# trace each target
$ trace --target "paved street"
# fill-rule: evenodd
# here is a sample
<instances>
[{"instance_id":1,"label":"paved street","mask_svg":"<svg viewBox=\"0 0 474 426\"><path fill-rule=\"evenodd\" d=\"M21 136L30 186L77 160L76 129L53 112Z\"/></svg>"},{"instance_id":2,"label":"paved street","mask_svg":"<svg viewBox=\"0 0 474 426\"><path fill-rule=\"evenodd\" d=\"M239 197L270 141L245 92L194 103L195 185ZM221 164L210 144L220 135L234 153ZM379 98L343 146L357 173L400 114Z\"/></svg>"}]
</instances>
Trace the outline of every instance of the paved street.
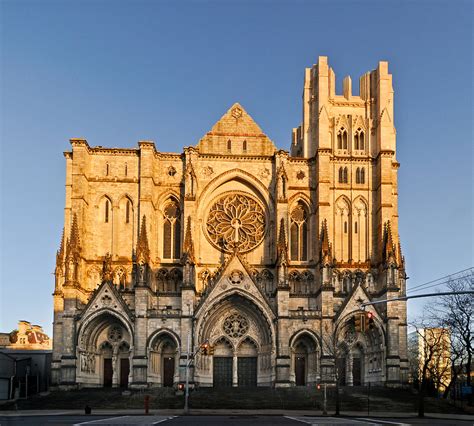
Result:
<instances>
[{"instance_id":1,"label":"paved street","mask_svg":"<svg viewBox=\"0 0 474 426\"><path fill-rule=\"evenodd\" d=\"M38 426L43 425L103 425L154 425L159 424L164 426L185 425L193 425L214 426L223 425L227 426L250 425L312 425L316 426L333 425L396 425L400 426L424 424L435 425L472 425L474 421L463 416L465 419L455 418L435 419L431 418L419 419L415 417L399 419L367 417L343 417L303 416L261 415L252 414L246 415L216 415L212 416L200 415L196 416L136 415L106 416L63 415L59 414L40 416L36 415L28 416L21 415L17 416L0 416L0 425Z\"/></svg>"}]
</instances>

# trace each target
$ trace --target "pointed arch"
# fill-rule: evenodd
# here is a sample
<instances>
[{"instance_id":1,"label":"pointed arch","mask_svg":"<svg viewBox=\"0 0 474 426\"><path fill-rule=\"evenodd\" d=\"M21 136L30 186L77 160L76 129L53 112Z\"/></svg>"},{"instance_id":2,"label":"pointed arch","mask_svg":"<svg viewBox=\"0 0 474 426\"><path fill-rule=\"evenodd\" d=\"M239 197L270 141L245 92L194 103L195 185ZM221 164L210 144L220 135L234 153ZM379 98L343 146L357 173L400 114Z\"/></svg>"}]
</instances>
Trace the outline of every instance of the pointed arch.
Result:
<instances>
[{"instance_id":1,"label":"pointed arch","mask_svg":"<svg viewBox=\"0 0 474 426\"><path fill-rule=\"evenodd\" d=\"M309 209L307 204L301 199L299 199L290 210L290 259L293 261L307 261L309 258Z\"/></svg>"},{"instance_id":2,"label":"pointed arch","mask_svg":"<svg viewBox=\"0 0 474 426\"><path fill-rule=\"evenodd\" d=\"M368 232L369 228L368 219L368 202L364 197L359 196L353 201L352 218L354 234L352 236L352 252L354 261L359 262L364 262L369 259L368 245L369 237Z\"/></svg>"},{"instance_id":3,"label":"pointed arch","mask_svg":"<svg viewBox=\"0 0 474 426\"><path fill-rule=\"evenodd\" d=\"M177 260L180 258L181 254L182 218L181 219L182 214L180 205L177 199L171 196L163 203L161 218L160 218L162 233L162 259Z\"/></svg>"},{"instance_id":4,"label":"pointed arch","mask_svg":"<svg viewBox=\"0 0 474 426\"><path fill-rule=\"evenodd\" d=\"M335 226L333 239L335 243L335 256L338 261L348 262L350 258L350 232L351 202L346 196L342 195L336 200L335 207L335 216L334 220Z\"/></svg>"}]
</instances>

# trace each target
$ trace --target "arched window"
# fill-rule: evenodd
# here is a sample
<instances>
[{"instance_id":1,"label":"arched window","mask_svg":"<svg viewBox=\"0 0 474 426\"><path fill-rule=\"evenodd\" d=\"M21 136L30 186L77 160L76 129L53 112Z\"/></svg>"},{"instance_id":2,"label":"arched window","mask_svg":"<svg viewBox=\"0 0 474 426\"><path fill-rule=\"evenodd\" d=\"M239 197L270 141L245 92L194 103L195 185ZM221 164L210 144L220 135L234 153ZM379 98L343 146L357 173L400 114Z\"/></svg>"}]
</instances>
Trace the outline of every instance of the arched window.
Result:
<instances>
[{"instance_id":1,"label":"arched window","mask_svg":"<svg viewBox=\"0 0 474 426\"><path fill-rule=\"evenodd\" d=\"M104 222L107 223L109 222L110 212L110 203L109 199L106 199L105 202L104 218Z\"/></svg>"},{"instance_id":2,"label":"arched window","mask_svg":"<svg viewBox=\"0 0 474 426\"><path fill-rule=\"evenodd\" d=\"M178 203L172 199L165 207L164 211L163 238L163 257L166 259L180 259L180 240L181 236L180 213L180 209Z\"/></svg>"},{"instance_id":3,"label":"arched window","mask_svg":"<svg viewBox=\"0 0 474 426\"><path fill-rule=\"evenodd\" d=\"M344 224L344 233L347 233L348 231L347 221L345 221Z\"/></svg>"},{"instance_id":4,"label":"arched window","mask_svg":"<svg viewBox=\"0 0 474 426\"><path fill-rule=\"evenodd\" d=\"M243 142L243 152L247 152L247 142L245 139Z\"/></svg>"},{"instance_id":5,"label":"arched window","mask_svg":"<svg viewBox=\"0 0 474 426\"><path fill-rule=\"evenodd\" d=\"M110 175L109 174L109 170L110 168L108 163L106 163L106 176Z\"/></svg>"},{"instance_id":6,"label":"arched window","mask_svg":"<svg viewBox=\"0 0 474 426\"><path fill-rule=\"evenodd\" d=\"M358 229L358 224L356 221L354 224L354 231L357 235Z\"/></svg>"},{"instance_id":7,"label":"arched window","mask_svg":"<svg viewBox=\"0 0 474 426\"><path fill-rule=\"evenodd\" d=\"M343 149L348 149L348 137L347 132L345 129L342 134L342 141Z\"/></svg>"},{"instance_id":8,"label":"arched window","mask_svg":"<svg viewBox=\"0 0 474 426\"><path fill-rule=\"evenodd\" d=\"M356 183L359 184L360 182L360 168L357 168L356 171Z\"/></svg>"},{"instance_id":9,"label":"arched window","mask_svg":"<svg viewBox=\"0 0 474 426\"><path fill-rule=\"evenodd\" d=\"M346 166L343 171L343 183L348 183L348 169Z\"/></svg>"},{"instance_id":10,"label":"arched window","mask_svg":"<svg viewBox=\"0 0 474 426\"><path fill-rule=\"evenodd\" d=\"M128 176L128 166L126 162L125 165L125 176Z\"/></svg>"},{"instance_id":11,"label":"arched window","mask_svg":"<svg viewBox=\"0 0 474 426\"><path fill-rule=\"evenodd\" d=\"M360 182L358 183L364 184L365 182L365 168L361 168L360 171L360 180L359 178Z\"/></svg>"},{"instance_id":12,"label":"arched window","mask_svg":"<svg viewBox=\"0 0 474 426\"><path fill-rule=\"evenodd\" d=\"M338 131L337 136L337 148L340 149L347 149L348 146L347 141L348 141L347 132L344 128L342 128Z\"/></svg>"},{"instance_id":13,"label":"arched window","mask_svg":"<svg viewBox=\"0 0 474 426\"><path fill-rule=\"evenodd\" d=\"M343 178L344 180L343 173L343 169L341 166L339 169L339 180L338 178L339 183L343 183Z\"/></svg>"},{"instance_id":14,"label":"arched window","mask_svg":"<svg viewBox=\"0 0 474 426\"><path fill-rule=\"evenodd\" d=\"M227 141L227 151L230 152L231 152L232 148L232 143L230 139Z\"/></svg>"},{"instance_id":15,"label":"arched window","mask_svg":"<svg viewBox=\"0 0 474 426\"><path fill-rule=\"evenodd\" d=\"M290 234L291 260L300 261L306 261L308 257L308 213L306 207L303 203L299 202L296 207L292 211L290 217L291 221L290 230Z\"/></svg>"},{"instance_id":16,"label":"arched window","mask_svg":"<svg viewBox=\"0 0 474 426\"><path fill-rule=\"evenodd\" d=\"M364 150L365 148L365 138L364 131L360 128L358 128L354 135L354 149L357 150Z\"/></svg>"},{"instance_id":17,"label":"arched window","mask_svg":"<svg viewBox=\"0 0 474 426\"><path fill-rule=\"evenodd\" d=\"M289 278L290 292L292 294L300 294L301 292L301 278L300 274L296 271L291 271L288 278Z\"/></svg>"},{"instance_id":18,"label":"arched window","mask_svg":"<svg viewBox=\"0 0 474 426\"><path fill-rule=\"evenodd\" d=\"M127 199L126 202L125 220L125 223L130 223L131 207L131 201Z\"/></svg>"}]
</instances>

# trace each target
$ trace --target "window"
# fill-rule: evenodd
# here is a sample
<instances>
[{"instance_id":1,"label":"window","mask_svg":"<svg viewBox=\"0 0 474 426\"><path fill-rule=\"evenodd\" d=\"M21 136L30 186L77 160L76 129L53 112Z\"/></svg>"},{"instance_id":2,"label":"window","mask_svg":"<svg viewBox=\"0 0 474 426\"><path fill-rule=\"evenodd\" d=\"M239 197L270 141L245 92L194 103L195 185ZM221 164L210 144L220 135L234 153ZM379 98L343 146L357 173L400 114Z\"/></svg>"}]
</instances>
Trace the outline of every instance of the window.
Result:
<instances>
[{"instance_id":1,"label":"window","mask_svg":"<svg viewBox=\"0 0 474 426\"><path fill-rule=\"evenodd\" d=\"M337 148L340 149L347 149L348 146L347 141L348 141L347 132L344 128L342 128L338 131L337 136Z\"/></svg>"},{"instance_id":2,"label":"window","mask_svg":"<svg viewBox=\"0 0 474 426\"><path fill-rule=\"evenodd\" d=\"M232 144L231 140L228 140L227 143L227 151L230 152L231 152L232 148Z\"/></svg>"},{"instance_id":3,"label":"window","mask_svg":"<svg viewBox=\"0 0 474 426\"><path fill-rule=\"evenodd\" d=\"M106 176L110 175L109 174L109 165L110 164L106 163Z\"/></svg>"},{"instance_id":4,"label":"window","mask_svg":"<svg viewBox=\"0 0 474 426\"><path fill-rule=\"evenodd\" d=\"M303 203L299 202L292 212L290 216L291 223L290 228L290 235L291 241L290 240L291 260L302 261L306 261L308 257L308 213L306 208Z\"/></svg>"},{"instance_id":5,"label":"window","mask_svg":"<svg viewBox=\"0 0 474 426\"><path fill-rule=\"evenodd\" d=\"M247 152L247 142L245 139L243 142L243 152Z\"/></svg>"},{"instance_id":6,"label":"window","mask_svg":"<svg viewBox=\"0 0 474 426\"><path fill-rule=\"evenodd\" d=\"M125 176L129 175L128 174L128 166L126 162L125 164Z\"/></svg>"},{"instance_id":7,"label":"window","mask_svg":"<svg viewBox=\"0 0 474 426\"><path fill-rule=\"evenodd\" d=\"M356 182L357 184L361 184L365 183L365 169L363 168L357 168L356 173Z\"/></svg>"},{"instance_id":8,"label":"window","mask_svg":"<svg viewBox=\"0 0 474 426\"><path fill-rule=\"evenodd\" d=\"M180 209L178 203L172 199L166 206L164 210L163 239L163 257L167 259L180 259L180 240L181 236L180 215Z\"/></svg>"},{"instance_id":9,"label":"window","mask_svg":"<svg viewBox=\"0 0 474 426\"><path fill-rule=\"evenodd\" d=\"M365 148L365 138L364 131L360 128L358 128L354 135L354 149L357 150L364 150Z\"/></svg>"},{"instance_id":10,"label":"window","mask_svg":"<svg viewBox=\"0 0 474 426\"><path fill-rule=\"evenodd\" d=\"M107 198L105 201L105 209L104 222L107 223L109 222L109 218L110 202Z\"/></svg>"},{"instance_id":11,"label":"window","mask_svg":"<svg viewBox=\"0 0 474 426\"><path fill-rule=\"evenodd\" d=\"M356 221L354 224L354 230L356 231L354 231L357 235L358 229L358 225Z\"/></svg>"},{"instance_id":12,"label":"window","mask_svg":"<svg viewBox=\"0 0 474 426\"><path fill-rule=\"evenodd\" d=\"M339 183L348 183L348 168L346 167L340 167L339 170Z\"/></svg>"},{"instance_id":13,"label":"window","mask_svg":"<svg viewBox=\"0 0 474 426\"><path fill-rule=\"evenodd\" d=\"M345 221L344 224L344 233L347 233L348 231L347 221Z\"/></svg>"},{"instance_id":14,"label":"window","mask_svg":"<svg viewBox=\"0 0 474 426\"><path fill-rule=\"evenodd\" d=\"M125 221L127 224L130 223L130 218L131 204L130 200L127 200L126 203L126 215Z\"/></svg>"}]
</instances>

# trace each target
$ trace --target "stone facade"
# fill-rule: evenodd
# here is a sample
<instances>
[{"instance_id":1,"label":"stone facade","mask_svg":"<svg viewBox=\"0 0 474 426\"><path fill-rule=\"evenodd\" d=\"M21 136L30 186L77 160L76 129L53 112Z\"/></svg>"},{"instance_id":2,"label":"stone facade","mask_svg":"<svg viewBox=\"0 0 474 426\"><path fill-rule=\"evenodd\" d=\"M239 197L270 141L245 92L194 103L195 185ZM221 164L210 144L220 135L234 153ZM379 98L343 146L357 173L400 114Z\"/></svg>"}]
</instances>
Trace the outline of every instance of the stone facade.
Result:
<instances>
[{"instance_id":1,"label":"stone facade","mask_svg":"<svg viewBox=\"0 0 474 426\"><path fill-rule=\"evenodd\" d=\"M140 141L135 149L90 147L85 139L71 139L72 151L66 153L66 193L64 233L57 258L54 310L53 382L63 388L82 386L172 386L183 380L188 338L192 352L197 352L191 371L191 382L200 386L293 386L338 380L344 384L372 383L397 385L407 381L406 302L400 301L368 307L374 318L365 332L357 332L355 322L362 302L396 297L405 294L405 269L398 236L397 177L392 79L386 61L360 78L360 95L352 95L350 77L345 78L343 95L335 94L335 74L322 56L317 64L305 71L302 125L293 130L291 151L278 150L240 104L234 104L196 146L186 147L181 154L160 152L152 141ZM209 342L214 354L202 355L198 349L203 342Z\"/></svg>"}]
</instances>

